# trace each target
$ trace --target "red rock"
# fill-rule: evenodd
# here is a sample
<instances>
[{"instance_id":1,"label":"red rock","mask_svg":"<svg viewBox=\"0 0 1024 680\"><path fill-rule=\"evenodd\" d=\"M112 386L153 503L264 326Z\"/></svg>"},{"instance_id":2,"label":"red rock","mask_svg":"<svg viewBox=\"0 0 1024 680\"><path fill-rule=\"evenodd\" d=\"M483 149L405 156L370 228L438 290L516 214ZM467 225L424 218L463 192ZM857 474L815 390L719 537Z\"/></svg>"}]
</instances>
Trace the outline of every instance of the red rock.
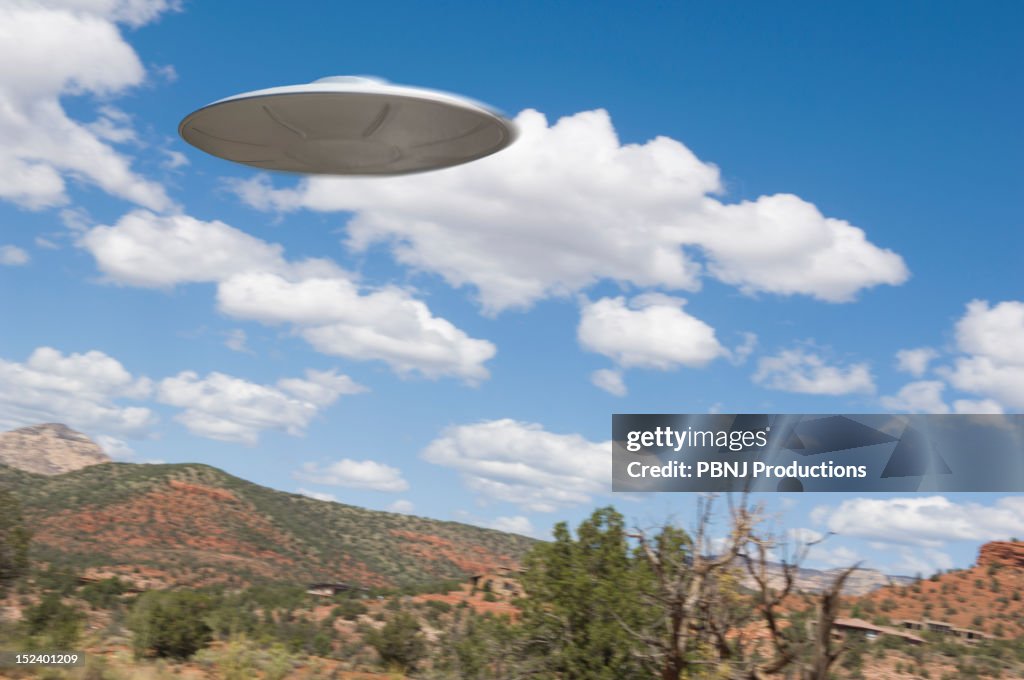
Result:
<instances>
[{"instance_id":1,"label":"red rock","mask_svg":"<svg viewBox=\"0 0 1024 680\"><path fill-rule=\"evenodd\" d=\"M1024 542L995 541L983 545L980 550L977 565L986 567L995 565L1019 568L1024 568Z\"/></svg>"}]
</instances>

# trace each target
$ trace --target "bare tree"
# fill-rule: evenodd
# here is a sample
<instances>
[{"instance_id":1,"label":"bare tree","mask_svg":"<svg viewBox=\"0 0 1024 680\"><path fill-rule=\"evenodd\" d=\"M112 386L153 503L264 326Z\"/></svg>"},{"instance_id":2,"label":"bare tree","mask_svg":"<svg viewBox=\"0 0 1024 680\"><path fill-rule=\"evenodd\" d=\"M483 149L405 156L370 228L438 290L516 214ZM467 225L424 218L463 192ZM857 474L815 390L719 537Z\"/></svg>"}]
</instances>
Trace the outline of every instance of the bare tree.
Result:
<instances>
[{"instance_id":1,"label":"bare tree","mask_svg":"<svg viewBox=\"0 0 1024 680\"><path fill-rule=\"evenodd\" d=\"M664 525L655 537L640 529L629 535L637 541L639 554L652 572L654 588L644 595L660 614L646 630L626 630L643 643L645 649L640 653L657 662L662 680L678 680L683 673L710 662L702 652L713 632L708 626L708 612L724 603L719 596L721 585L726 582L745 546L750 542L759 519L760 509L749 505L744 497L743 503L732 507L730 535L718 550L713 550L709 531L713 515L714 497L702 497L698 502L698 517L692 536L669 524Z\"/></svg>"},{"instance_id":2,"label":"bare tree","mask_svg":"<svg viewBox=\"0 0 1024 680\"><path fill-rule=\"evenodd\" d=\"M719 629L717 635L721 645L727 647L736 667L735 680L763 680L784 670L796 670L797 676L805 680L827 680L831 668L845 649L844 645L836 645L832 634L841 603L840 596L846 580L860 565L854 565L840 571L827 587L815 596L815 620L802 630L782 625L786 600L793 595L796 577L807 552L816 542L807 543L781 558L772 570L769 553L777 544L770 539L751 537L749 544L750 551L744 555L746 570L754 585L754 609L768 632L771 655L766 661L759 661L751 646L743 647L741 638L730 646L727 635ZM772 571L779 575L773 578Z\"/></svg>"},{"instance_id":3,"label":"bare tree","mask_svg":"<svg viewBox=\"0 0 1024 680\"><path fill-rule=\"evenodd\" d=\"M676 680L685 675L693 675L710 666L736 680L764 680L781 672L794 673L804 680L824 680L844 649L833 641L832 632L839 610L842 587L856 565L842 571L815 600L816 623L803 628L789 624L784 604L794 594L799 567L813 543L806 544L791 552L763 529L763 510L744 495L738 503L730 502L730 530L727 539L714 546L709 533L713 517L714 497L700 499L692 535L666 523L655 536L639 529L629 535L638 542L638 555L651 571L653 587L643 595L659 615L643 630L622 623L627 632L641 643L639 654L657 663L662 680ZM743 593L740 582L745 574L753 592ZM777 564L769 560L774 549L784 551Z\"/></svg>"}]
</instances>

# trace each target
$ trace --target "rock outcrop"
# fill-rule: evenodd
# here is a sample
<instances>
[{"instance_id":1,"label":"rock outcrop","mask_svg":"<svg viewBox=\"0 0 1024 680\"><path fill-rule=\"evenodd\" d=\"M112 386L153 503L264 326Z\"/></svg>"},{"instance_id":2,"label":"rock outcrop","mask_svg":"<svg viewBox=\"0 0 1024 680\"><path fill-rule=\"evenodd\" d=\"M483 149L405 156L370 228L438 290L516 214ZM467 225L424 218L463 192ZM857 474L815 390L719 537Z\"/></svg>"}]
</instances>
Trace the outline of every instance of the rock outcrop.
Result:
<instances>
[{"instance_id":1,"label":"rock outcrop","mask_svg":"<svg viewBox=\"0 0 1024 680\"><path fill-rule=\"evenodd\" d=\"M12 467L37 474L56 475L93 465L112 462L100 447L85 435L62 424L49 423L16 429L0 434L0 463Z\"/></svg>"},{"instance_id":2,"label":"rock outcrop","mask_svg":"<svg viewBox=\"0 0 1024 680\"><path fill-rule=\"evenodd\" d=\"M1019 568L1024 568L1024 542L997 541L985 544L981 547L977 562L978 566L986 567L995 565Z\"/></svg>"}]
</instances>

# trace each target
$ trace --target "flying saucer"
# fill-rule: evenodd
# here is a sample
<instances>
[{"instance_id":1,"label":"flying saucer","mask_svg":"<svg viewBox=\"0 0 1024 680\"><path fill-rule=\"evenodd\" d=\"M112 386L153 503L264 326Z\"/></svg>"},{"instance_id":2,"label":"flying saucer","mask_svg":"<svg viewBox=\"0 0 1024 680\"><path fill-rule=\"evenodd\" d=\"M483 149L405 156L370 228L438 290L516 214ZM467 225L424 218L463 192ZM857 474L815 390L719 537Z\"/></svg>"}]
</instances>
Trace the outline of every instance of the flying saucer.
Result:
<instances>
[{"instance_id":1,"label":"flying saucer","mask_svg":"<svg viewBox=\"0 0 1024 680\"><path fill-rule=\"evenodd\" d=\"M300 173L346 175L397 175L438 169L465 163L493 154L511 144L517 135L514 124L485 105L454 95L421 88L394 85L378 79L337 75L306 84L253 91L217 101L186 116L179 125L179 133L187 143L218 157L260 169Z\"/></svg>"}]
</instances>

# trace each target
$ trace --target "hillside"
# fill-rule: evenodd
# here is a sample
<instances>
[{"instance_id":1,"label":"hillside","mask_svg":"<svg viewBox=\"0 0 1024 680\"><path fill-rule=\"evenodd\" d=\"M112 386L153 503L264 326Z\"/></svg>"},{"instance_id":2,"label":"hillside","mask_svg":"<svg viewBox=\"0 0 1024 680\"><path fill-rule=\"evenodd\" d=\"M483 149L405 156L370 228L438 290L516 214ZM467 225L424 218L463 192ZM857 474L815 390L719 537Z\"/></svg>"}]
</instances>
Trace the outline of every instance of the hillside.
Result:
<instances>
[{"instance_id":1,"label":"hillside","mask_svg":"<svg viewBox=\"0 0 1024 680\"><path fill-rule=\"evenodd\" d=\"M35 560L74 567L94 575L120 574L145 587L223 583L233 585L272 581L284 582L337 581L366 587L412 585L447 579L462 579L468 574L517 563L535 541L524 537L467 525L375 511L276 491L239 479L215 468L200 464L148 465L106 462L50 477L0 465L0 488L7 488L20 500L33 537L32 556Z\"/></svg>"},{"instance_id":2,"label":"hillside","mask_svg":"<svg viewBox=\"0 0 1024 680\"><path fill-rule=\"evenodd\" d=\"M1012 638L1024 635L1024 542L992 542L981 547L976 565L968 569L947 571L908 585L893 585L880 588L850 603L855 615L870 619L882 615L895 623L905 619L942 621L958 627L978 630L997 637Z\"/></svg>"}]
</instances>

